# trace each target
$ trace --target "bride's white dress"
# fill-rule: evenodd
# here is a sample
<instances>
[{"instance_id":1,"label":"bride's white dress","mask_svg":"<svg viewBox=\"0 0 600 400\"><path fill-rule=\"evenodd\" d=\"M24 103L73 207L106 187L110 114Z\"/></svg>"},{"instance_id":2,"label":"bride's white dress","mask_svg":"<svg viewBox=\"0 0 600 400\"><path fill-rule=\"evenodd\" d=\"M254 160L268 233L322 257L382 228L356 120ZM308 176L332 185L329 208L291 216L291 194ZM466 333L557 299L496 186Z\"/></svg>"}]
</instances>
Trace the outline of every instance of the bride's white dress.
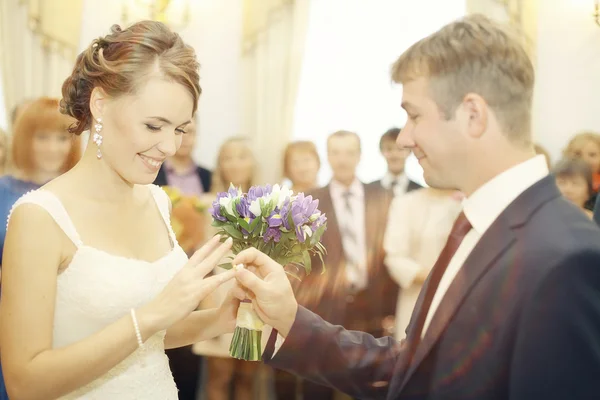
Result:
<instances>
[{"instance_id":1,"label":"bride's white dress","mask_svg":"<svg viewBox=\"0 0 600 400\"><path fill-rule=\"evenodd\" d=\"M187 261L187 256L179 246L170 225L169 200L165 192L157 186L149 185L150 189L166 225L174 247L170 252L155 262L150 262L113 255L86 245L82 242L67 212L58 198L50 192L42 189L30 192L19 199L13 208L25 203L33 203L45 209L78 248L69 266L58 275L53 337L53 348L67 346L88 337L129 313L131 308L136 308L152 300L165 286ZM103 376L67 395L63 399L87 399L118 400L122 399L177 400L177 391L164 349L164 330L148 339L143 348L139 348L133 353ZM87 368L84 360L80 368ZM132 325L132 338L136 337Z\"/></svg>"}]
</instances>

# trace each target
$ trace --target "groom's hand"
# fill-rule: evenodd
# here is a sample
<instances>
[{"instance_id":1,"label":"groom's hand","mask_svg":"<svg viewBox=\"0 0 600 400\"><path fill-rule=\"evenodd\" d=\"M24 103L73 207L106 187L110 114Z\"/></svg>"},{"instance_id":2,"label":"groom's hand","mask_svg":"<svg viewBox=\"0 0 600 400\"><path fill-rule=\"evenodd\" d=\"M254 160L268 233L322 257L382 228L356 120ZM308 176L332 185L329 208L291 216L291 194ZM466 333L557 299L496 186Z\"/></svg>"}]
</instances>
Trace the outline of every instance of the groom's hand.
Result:
<instances>
[{"instance_id":1,"label":"groom's hand","mask_svg":"<svg viewBox=\"0 0 600 400\"><path fill-rule=\"evenodd\" d=\"M287 337L296 317L298 306L291 285L283 267L263 253L252 248L239 253L232 262L234 265L241 264L256 267L257 275L244 268L236 272L236 277L240 284L248 290L255 309L263 321L277 330L282 337Z\"/></svg>"}]
</instances>

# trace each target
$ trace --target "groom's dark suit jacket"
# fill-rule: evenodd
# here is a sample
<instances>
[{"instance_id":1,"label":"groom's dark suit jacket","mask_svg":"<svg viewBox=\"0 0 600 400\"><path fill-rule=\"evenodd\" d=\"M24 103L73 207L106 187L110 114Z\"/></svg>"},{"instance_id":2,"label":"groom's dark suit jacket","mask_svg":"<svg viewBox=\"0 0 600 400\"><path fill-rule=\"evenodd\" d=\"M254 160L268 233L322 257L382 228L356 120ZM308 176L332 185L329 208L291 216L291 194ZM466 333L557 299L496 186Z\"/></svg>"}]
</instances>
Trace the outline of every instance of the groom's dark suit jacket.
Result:
<instances>
[{"instance_id":1,"label":"groom's dark suit jacket","mask_svg":"<svg viewBox=\"0 0 600 400\"><path fill-rule=\"evenodd\" d=\"M265 352L265 361L274 367L284 369L320 383L336 387L356 398L377 399L577 400L600 398L600 230L578 209L563 199L550 176L535 184L513 201L483 235L450 286L411 362L407 356L408 345L416 340L412 323L421 311L423 291L417 302L405 341L398 342L389 337L378 339L360 332L351 332L330 324L303 308L299 309L294 325L279 352L271 359L274 334Z\"/></svg>"}]
</instances>

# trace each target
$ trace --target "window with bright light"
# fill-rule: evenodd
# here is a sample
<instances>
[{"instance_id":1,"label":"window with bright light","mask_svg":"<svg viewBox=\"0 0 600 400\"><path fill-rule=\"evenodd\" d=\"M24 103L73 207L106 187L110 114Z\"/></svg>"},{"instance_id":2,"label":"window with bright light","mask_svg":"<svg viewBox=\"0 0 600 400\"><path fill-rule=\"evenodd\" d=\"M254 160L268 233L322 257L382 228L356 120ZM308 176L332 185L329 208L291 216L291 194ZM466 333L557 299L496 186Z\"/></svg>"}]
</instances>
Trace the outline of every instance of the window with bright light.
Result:
<instances>
[{"instance_id":1,"label":"window with bright light","mask_svg":"<svg viewBox=\"0 0 600 400\"><path fill-rule=\"evenodd\" d=\"M403 127L406 117L401 107L401 88L391 82L389 73L391 65L403 51L416 41L438 29L445 24L465 14L465 0L423 0L417 1L381 0L372 1L354 0L318 0L311 3L310 18L294 120L293 140L312 140L317 146L323 161L318 183L325 184L330 180L331 172L326 161L326 138L332 132L342 129L357 132L361 138L363 154L358 174L360 179L366 182L378 179L386 172L385 162L379 152L379 137L392 126ZM407 174L419 176L419 165L413 161L407 163Z\"/></svg>"}]
</instances>

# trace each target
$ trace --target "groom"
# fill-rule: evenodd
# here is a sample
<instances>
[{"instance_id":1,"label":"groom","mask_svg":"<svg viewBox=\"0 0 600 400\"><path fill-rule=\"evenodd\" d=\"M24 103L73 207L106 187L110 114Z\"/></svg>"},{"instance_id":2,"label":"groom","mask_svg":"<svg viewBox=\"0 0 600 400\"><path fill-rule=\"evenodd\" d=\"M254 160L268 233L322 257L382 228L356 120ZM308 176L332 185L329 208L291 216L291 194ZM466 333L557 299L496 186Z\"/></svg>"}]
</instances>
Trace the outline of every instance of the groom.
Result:
<instances>
[{"instance_id":1,"label":"groom","mask_svg":"<svg viewBox=\"0 0 600 400\"><path fill-rule=\"evenodd\" d=\"M332 325L296 304L283 268L253 248L238 255L233 262L257 266L261 278L246 270L238 271L237 279L246 289L264 321L275 328L264 355L265 362L362 399L379 399L578 400L598 398L600 391L600 231L581 212L562 198L542 156L535 156L531 136L531 108L534 80L533 64L516 40L483 16L471 16L450 24L412 46L394 63L392 77L403 86L402 105L409 117L397 144L412 150L423 168L426 182L433 187L458 189L467 195L462 212L416 303L405 341L397 342L390 337L378 339L361 332L351 332Z\"/></svg>"}]
</instances>

